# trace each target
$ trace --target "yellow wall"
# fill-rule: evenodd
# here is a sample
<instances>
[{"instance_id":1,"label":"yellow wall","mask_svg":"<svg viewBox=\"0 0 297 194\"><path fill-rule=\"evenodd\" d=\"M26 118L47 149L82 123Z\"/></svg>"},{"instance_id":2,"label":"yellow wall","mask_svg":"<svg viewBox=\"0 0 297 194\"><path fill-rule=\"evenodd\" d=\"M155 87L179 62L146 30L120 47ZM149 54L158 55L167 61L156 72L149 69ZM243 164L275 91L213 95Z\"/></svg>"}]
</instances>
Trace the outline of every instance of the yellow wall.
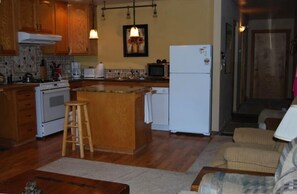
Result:
<instances>
[{"instance_id":1,"label":"yellow wall","mask_svg":"<svg viewBox=\"0 0 297 194\"><path fill-rule=\"evenodd\" d=\"M169 46L176 44L212 44L213 34L213 1L207 0L156 0L158 16L157 18L152 17L153 12L153 8L136 8L136 24L148 24L149 57L123 57L123 38L122 25L133 25L133 13L130 8L131 20L126 19L126 9L114 10L106 10L105 13L106 20L101 20L101 7L98 6L97 11L98 31L99 35L98 46L98 59L96 60L92 57L75 57L75 59L83 64L83 66L95 65L98 61L102 61L107 69L130 69L132 68L143 69L147 63L154 62L158 59L165 59L169 61ZM126 6L132 4L107 4L106 7L115 6ZM151 3L150 1L148 2L136 2L136 5L147 4Z\"/></svg>"}]
</instances>

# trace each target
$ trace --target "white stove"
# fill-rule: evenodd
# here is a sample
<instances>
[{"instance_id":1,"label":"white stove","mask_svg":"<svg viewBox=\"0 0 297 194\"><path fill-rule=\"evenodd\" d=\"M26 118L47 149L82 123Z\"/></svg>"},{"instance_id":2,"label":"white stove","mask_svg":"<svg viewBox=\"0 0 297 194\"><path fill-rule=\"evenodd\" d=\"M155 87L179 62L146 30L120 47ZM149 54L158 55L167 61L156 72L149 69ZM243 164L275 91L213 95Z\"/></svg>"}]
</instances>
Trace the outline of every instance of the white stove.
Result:
<instances>
[{"instance_id":1,"label":"white stove","mask_svg":"<svg viewBox=\"0 0 297 194\"><path fill-rule=\"evenodd\" d=\"M43 137L63 130L64 125L64 121L65 109L64 103L70 99L70 91L69 84L68 80L62 80L60 81L52 81L40 83L35 89L36 106L37 122L37 137Z\"/></svg>"}]
</instances>

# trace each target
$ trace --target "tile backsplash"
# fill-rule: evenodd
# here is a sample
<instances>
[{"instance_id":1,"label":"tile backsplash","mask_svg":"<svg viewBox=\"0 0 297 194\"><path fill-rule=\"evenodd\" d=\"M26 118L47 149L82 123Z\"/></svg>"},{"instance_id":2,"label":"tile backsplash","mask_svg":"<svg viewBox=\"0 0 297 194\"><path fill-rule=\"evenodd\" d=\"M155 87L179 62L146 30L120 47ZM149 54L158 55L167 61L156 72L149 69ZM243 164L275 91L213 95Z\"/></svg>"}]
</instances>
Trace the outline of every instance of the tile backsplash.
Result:
<instances>
[{"instance_id":1,"label":"tile backsplash","mask_svg":"<svg viewBox=\"0 0 297 194\"><path fill-rule=\"evenodd\" d=\"M39 46L25 45L19 45L19 56L0 56L0 71L6 78L12 74L12 80L13 82L17 81L21 81L26 73L30 73L33 74L34 78L40 78L40 67L42 59L44 59L48 77L50 79L51 74L51 70L50 66L51 66L53 62L57 64L61 64L62 72L62 76L66 78L70 77L71 63L74 60L72 56L67 56L43 55L41 50Z\"/></svg>"}]
</instances>

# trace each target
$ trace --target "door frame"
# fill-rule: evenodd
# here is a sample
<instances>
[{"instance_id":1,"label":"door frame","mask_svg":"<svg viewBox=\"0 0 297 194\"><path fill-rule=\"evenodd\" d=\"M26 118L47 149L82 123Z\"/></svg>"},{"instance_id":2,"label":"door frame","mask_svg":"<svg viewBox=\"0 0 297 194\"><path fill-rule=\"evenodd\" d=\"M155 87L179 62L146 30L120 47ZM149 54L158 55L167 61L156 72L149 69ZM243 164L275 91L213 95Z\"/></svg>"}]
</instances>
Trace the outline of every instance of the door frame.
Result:
<instances>
[{"instance_id":1,"label":"door frame","mask_svg":"<svg viewBox=\"0 0 297 194\"><path fill-rule=\"evenodd\" d=\"M252 34L251 51L251 60L250 85L250 97L253 98L254 84L254 57L255 39L255 35L258 33L285 33L286 35L286 54L285 71L285 78L289 77L288 76L289 55L290 38L290 34L291 30L287 29L277 29L275 30L252 30ZM284 98L286 98L286 94L288 85L288 79L284 79L284 88L283 92L284 94Z\"/></svg>"}]
</instances>

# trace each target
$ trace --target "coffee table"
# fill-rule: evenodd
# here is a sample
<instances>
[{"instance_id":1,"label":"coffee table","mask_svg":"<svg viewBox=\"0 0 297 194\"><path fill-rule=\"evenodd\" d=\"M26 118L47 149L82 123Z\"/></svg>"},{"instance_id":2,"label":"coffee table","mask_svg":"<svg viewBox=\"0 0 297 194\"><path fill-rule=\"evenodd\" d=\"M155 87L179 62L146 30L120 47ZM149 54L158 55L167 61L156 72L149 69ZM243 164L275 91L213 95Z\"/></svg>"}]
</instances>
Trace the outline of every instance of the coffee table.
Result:
<instances>
[{"instance_id":1,"label":"coffee table","mask_svg":"<svg viewBox=\"0 0 297 194\"><path fill-rule=\"evenodd\" d=\"M0 182L0 193L12 193L10 194L18 193L22 193L25 189L26 183L29 181L35 181L37 186L42 192L42 194L52 193L59 194L59 193L64 194L70 193L73 194L79 194L86 193L90 194L94 193L101 194L129 194L129 185L118 183L106 181L96 180L78 177L47 172L35 170L30 170L26 172L11 178L4 181Z\"/></svg>"}]
</instances>

